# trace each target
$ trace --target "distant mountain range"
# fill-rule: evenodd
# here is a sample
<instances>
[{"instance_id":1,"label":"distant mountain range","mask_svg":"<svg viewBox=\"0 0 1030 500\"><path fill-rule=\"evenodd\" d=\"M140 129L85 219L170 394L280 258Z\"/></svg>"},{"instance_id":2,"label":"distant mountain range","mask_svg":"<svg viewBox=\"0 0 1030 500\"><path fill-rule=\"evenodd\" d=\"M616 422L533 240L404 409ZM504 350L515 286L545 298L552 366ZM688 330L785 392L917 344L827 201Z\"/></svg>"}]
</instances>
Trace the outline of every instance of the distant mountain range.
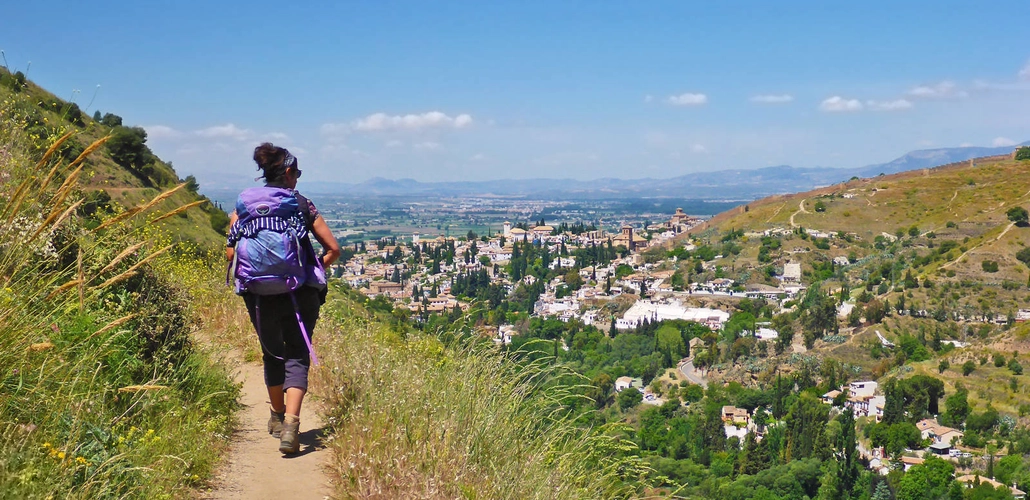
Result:
<instances>
[{"instance_id":1,"label":"distant mountain range","mask_svg":"<svg viewBox=\"0 0 1030 500\"><path fill-rule=\"evenodd\" d=\"M688 199L749 201L771 195L803 191L847 180L854 176L868 177L936 166L980 157L1007 154L1016 147L1030 145L1029 141L1016 146L943 148L912 151L890 162L857 168L797 168L785 165L748 170L741 169L693 173L666 179L628 179L605 178L585 181L570 179L514 179L468 182L421 182L411 179L392 180L378 177L359 183L321 183L304 188L313 194L328 194L370 196L507 196L518 197L576 199L658 198L671 197Z\"/></svg>"}]
</instances>

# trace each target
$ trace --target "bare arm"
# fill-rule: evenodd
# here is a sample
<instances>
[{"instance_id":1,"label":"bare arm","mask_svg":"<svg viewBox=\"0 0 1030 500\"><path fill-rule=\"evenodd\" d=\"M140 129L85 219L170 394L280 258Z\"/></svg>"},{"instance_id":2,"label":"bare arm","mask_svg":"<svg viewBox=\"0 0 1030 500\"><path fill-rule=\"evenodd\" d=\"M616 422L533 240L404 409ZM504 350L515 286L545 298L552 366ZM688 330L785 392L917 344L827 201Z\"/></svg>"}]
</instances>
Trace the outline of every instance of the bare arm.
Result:
<instances>
[{"instance_id":1,"label":"bare arm","mask_svg":"<svg viewBox=\"0 0 1030 500\"><path fill-rule=\"evenodd\" d=\"M226 254L227 260L232 260L234 256L235 251L235 247L230 247L226 246ZM234 210L229 216L230 221L229 225L230 229L235 223L238 219L238 215Z\"/></svg>"},{"instance_id":2,"label":"bare arm","mask_svg":"<svg viewBox=\"0 0 1030 500\"><path fill-rule=\"evenodd\" d=\"M315 238L322 246L325 252L322 256L323 267L327 268L340 257L340 248L338 243L323 217L319 215L314 222L312 226Z\"/></svg>"}]
</instances>

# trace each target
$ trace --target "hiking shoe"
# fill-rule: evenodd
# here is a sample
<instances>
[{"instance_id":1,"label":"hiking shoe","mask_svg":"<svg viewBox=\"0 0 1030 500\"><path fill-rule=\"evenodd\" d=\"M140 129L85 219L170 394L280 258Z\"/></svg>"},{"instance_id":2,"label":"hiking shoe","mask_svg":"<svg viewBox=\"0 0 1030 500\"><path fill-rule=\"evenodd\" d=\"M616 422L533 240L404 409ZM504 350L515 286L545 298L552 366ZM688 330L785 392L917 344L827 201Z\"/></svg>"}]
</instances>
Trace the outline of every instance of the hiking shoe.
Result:
<instances>
[{"instance_id":1,"label":"hiking shoe","mask_svg":"<svg viewBox=\"0 0 1030 500\"><path fill-rule=\"evenodd\" d=\"M299 428L300 422L299 417L292 415L285 415L284 421L282 425L281 438L279 450L282 454L296 454L299 450Z\"/></svg>"},{"instance_id":2,"label":"hiking shoe","mask_svg":"<svg viewBox=\"0 0 1030 500\"><path fill-rule=\"evenodd\" d=\"M270 417L268 421L268 432L275 438L280 438L282 430L285 413L283 412L275 412L274 410L270 410Z\"/></svg>"}]
</instances>

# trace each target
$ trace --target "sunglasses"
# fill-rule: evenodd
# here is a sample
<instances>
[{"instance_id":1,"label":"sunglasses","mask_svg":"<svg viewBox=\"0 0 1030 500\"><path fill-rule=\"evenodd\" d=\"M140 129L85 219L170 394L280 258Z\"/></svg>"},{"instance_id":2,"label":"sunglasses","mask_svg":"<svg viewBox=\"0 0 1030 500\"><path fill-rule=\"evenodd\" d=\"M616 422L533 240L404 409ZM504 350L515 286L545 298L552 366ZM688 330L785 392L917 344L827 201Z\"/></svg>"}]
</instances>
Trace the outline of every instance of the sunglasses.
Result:
<instances>
[{"instance_id":1,"label":"sunglasses","mask_svg":"<svg viewBox=\"0 0 1030 500\"><path fill-rule=\"evenodd\" d=\"M296 167L292 168L295 170L296 174L296 178L298 179L300 178L302 174L302 170Z\"/></svg>"}]
</instances>

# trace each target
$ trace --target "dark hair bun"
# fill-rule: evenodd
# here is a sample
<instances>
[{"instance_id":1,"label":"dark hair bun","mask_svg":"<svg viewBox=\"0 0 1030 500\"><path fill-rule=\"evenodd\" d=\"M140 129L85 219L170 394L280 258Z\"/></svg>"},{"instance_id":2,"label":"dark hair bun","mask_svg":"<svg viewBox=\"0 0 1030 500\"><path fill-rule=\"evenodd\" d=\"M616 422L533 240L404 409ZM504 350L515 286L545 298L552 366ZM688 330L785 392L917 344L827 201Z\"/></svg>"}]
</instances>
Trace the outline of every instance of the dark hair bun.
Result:
<instances>
[{"instance_id":1,"label":"dark hair bun","mask_svg":"<svg viewBox=\"0 0 1030 500\"><path fill-rule=\"evenodd\" d=\"M285 169L283 164L286 156L286 149L274 146L273 144L266 142L255 148L253 158L257 164L259 169L263 171L263 177L268 181L275 181L285 173Z\"/></svg>"}]
</instances>

